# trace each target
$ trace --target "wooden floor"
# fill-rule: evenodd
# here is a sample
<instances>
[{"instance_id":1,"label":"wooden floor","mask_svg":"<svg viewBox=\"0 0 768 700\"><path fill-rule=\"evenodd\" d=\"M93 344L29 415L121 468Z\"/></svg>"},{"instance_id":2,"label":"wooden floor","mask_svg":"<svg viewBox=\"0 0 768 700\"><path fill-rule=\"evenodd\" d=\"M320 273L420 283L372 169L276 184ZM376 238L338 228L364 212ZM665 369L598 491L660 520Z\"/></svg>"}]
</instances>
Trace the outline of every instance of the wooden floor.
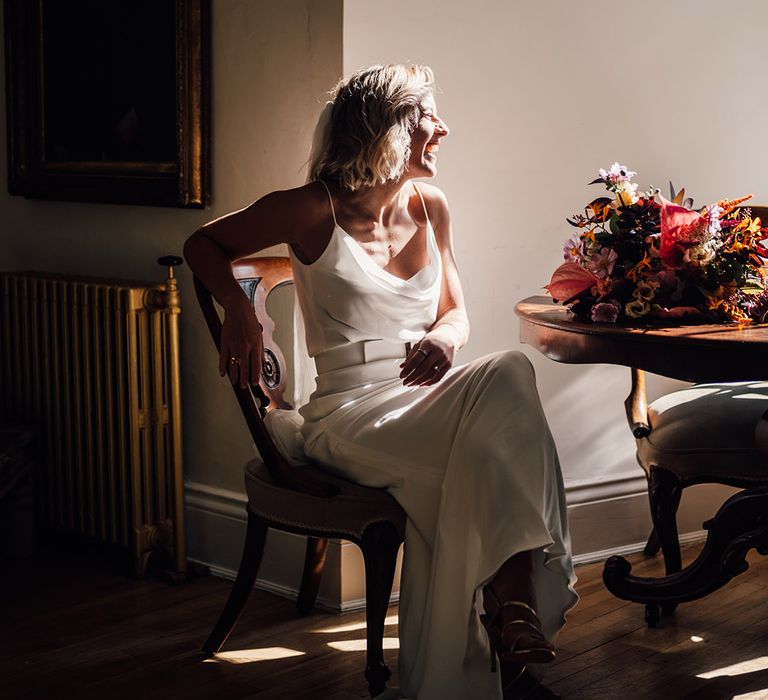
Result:
<instances>
[{"instance_id":1,"label":"wooden floor","mask_svg":"<svg viewBox=\"0 0 768 700\"><path fill-rule=\"evenodd\" d=\"M202 578L176 588L156 580L132 581L93 561L59 554L4 569L0 594L0 689L1 699L130 698L139 700L172 699L344 700L367 697L363 671L364 664L362 614L332 615L320 612L300 619L291 602L256 590L226 648L230 657L204 662L198 650L224 603L231 584L212 577ZM644 700L768 698L768 558L750 554L751 568L723 589L698 602L684 605L658 629L645 628L641 606L616 600L603 589L600 564L578 568L580 601L560 638L557 662L550 667L544 682L568 699ZM396 608L386 632L392 647L384 653L397 681ZM634 555L635 572L659 573L659 562ZM686 547L685 558L693 558L696 548Z\"/></svg>"}]
</instances>

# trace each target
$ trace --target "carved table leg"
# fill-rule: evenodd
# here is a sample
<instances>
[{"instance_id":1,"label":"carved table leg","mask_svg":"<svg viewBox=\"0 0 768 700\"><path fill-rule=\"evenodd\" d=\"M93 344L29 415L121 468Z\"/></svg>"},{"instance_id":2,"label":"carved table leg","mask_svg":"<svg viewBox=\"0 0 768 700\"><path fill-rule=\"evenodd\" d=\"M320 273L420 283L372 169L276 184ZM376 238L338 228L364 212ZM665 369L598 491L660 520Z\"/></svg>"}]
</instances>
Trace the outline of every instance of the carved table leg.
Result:
<instances>
[{"instance_id":1,"label":"carved table leg","mask_svg":"<svg viewBox=\"0 0 768 700\"><path fill-rule=\"evenodd\" d=\"M631 565L624 557L612 556L606 562L603 574L604 583L610 592L621 599L647 604L646 619L652 627L658 620L658 608L698 599L720 588L735 576L747 570L746 553L754 547L762 554L768 554L768 487L756 487L735 494L722 505L713 519L703 525L709 532L704 548L695 561L680 572L657 578L644 578L631 575Z\"/></svg>"}]
</instances>

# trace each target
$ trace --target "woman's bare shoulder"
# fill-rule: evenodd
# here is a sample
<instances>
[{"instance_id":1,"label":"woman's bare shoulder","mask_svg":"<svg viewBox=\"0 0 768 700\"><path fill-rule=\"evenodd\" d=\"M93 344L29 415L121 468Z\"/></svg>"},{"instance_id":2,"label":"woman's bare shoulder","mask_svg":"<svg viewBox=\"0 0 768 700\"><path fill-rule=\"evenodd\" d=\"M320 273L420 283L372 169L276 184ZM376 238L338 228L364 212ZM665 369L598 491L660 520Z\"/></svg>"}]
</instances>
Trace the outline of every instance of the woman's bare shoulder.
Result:
<instances>
[{"instance_id":1,"label":"woman's bare shoulder","mask_svg":"<svg viewBox=\"0 0 768 700\"><path fill-rule=\"evenodd\" d=\"M322 235L329 222L332 222L327 192L320 182L313 182L294 188L275 191L266 195L252 205L259 210L263 221L272 222L283 233L281 242L290 244L300 251L312 248L312 242Z\"/></svg>"},{"instance_id":2,"label":"woman's bare shoulder","mask_svg":"<svg viewBox=\"0 0 768 700\"><path fill-rule=\"evenodd\" d=\"M264 196L257 202L265 210L271 211L290 221L291 227L298 231L313 227L321 220L328 205L328 199L324 187L318 182L312 182L295 188L274 191Z\"/></svg>"},{"instance_id":3,"label":"woman's bare shoulder","mask_svg":"<svg viewBox=\"0 0 768 700\"><path fill-rule=\"evenodd\" d=\"M333 230L333 218L327 190L320 181L315 181L299 187L274 193L274 205L282 210L291 220L289 225L291 232L290 240L286 241L291 245L295 253L302 262L309 263L318 258Z\"/></svg>"},{"instance_id":4,"label":"woman's bare shoulder","mask_svg":"<svg viewBox=\"0 0 768 700\"><path fill-rule=\"evenodd\" d=\"M269 247L281 244L291 244L301 249L322 230L325 220L329 218L327 196L321 183L312 183L296 188L274 191L261 197L248 206L207 223L191 236L189 240L205 237L211 239L232 259L242 258Z\"/></svg>"},{"instance_id":5,"label":"woman's bare shoulder","mask_svg":"<svg viewBox=\"0 0 768 700\"><path fill-rule=\"evenodd\" d=\"M431 183L419 182L417 186L424 200L428 215L435 228L439 222L448 220L449 216L449 210L447 198L441 189Z\"/></svg>"}]
</instances>

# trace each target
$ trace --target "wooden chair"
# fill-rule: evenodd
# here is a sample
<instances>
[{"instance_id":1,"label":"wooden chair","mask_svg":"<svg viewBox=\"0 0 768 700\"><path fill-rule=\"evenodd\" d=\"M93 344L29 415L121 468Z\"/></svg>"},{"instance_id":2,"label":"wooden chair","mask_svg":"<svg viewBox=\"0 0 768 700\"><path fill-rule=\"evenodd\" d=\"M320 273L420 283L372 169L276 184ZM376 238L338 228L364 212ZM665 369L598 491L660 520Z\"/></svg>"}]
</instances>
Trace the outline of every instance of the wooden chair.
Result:
<instances>
[{"instance_id":1,"label":"wooden chair","mask_svg":"<svg viewBox=\"0 0 768 700\"><path fill-rule=\"evenodd\" d=\"M676 515L683 489L694 484L717 483L743 488L768 484L768 461L759 448L757 436L762 414L768 407L768 382L709 384L696 385L662 397L649 406L646 398L645 377L643 370L633 369L631 392L625 403L628 421L637 443L637 460L646 473L651 514L654 526L645 548L645 553L652 556L662 549L667 575L681 571L681 558L676 519ZM768 207L752 207L753 214L768 223ZM660 607L665 612L673 612L675 605L665 604ZM656 621L649 618L652 627Z\"/></svg>"},{"instance_id":2,"label":"wooden chair","mask_svg":"<svg viewBox=\"0 0 768 700\"><path fill-rule=\"evenodd\" d=\"M345 538L361 547L365 563L367 639L367 664L365 672L371 695L375 696L384 690L391 673L383 661L382 644L385 618L392 586L398 550L404 539L406 516L397 501L384 490L367 488L330 475L311 465L304 467L291 466L280 452L262 420L270 410L291 408L283 397L288 371L283 354L273 338L275 324L266 311L266 298L275 289L293 282L289 260L284 257L259 257L241 260L233 265L234 275L247 295L263 328L264 354L262 375L259 385L244 389L234 387L235 394L263 462L252 461L246 468L247 509L248 525L242 559L233 589L221 616L203 647L203 652L210 656L219 651L236 623L254 584L264 549L267 532L271 528L308 536L303 576L297 602L300 613L308 614L314 606L325 560L328 538ZM220 345L221 321L209 291L195 278L197 297L217 349Z\"/></svg>"},{"instance_id":3,"label":"wooden chair","mask_svg":"<svg viewBox=\"0 0 768 700\"><path fill-rule=\"evenodd\" d=\"M676 521L676 514L683 489L694 484L717 483L744 488L768 483L768 463L758 444L757 434L761 418L768 407L768 382L747 382L716 384L700 384L663 396L649 406L646 399L644 371L632 369L632 390L626 402L628 419L637 443L637 460L646 472L651 513L654 527L645 549L646 554L653 555L662 549L667 575L681 570L680 552Z\"/></svg>"}]
</instances>

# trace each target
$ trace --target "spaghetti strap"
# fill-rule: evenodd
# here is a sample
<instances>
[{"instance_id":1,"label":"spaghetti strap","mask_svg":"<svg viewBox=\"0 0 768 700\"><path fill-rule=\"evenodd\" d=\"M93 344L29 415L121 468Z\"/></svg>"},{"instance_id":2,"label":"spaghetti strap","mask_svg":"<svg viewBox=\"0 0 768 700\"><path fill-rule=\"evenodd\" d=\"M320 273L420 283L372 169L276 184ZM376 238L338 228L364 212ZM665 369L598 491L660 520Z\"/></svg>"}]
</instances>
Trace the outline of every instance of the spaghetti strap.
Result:
<instances>
[{"instance_id":1,"label":"spaghetti strap","mask_svg":"<svg viewBox=\"0 0 768 700\"><path fill-rule=\"evenodd\" d=\"M326 191L327 192L333 219L335 226L339 226L335 215L335 211L333 202L330 190L327 184L323 180L319 179L318 181L322 184Z\"/></svg>"},{"instance_id":2,"label":"spaghetti strap","mask_svg":"<svg viewBox=\"0 0 768 700\"><path fill-rule=\"evenodd\" d=\"M424 199L422 194L419 188L418 188L414 182L413 185L420 198L425 215L427 223L431 228L431 223L429 217Z\"/></svg>"}]
</instances>

